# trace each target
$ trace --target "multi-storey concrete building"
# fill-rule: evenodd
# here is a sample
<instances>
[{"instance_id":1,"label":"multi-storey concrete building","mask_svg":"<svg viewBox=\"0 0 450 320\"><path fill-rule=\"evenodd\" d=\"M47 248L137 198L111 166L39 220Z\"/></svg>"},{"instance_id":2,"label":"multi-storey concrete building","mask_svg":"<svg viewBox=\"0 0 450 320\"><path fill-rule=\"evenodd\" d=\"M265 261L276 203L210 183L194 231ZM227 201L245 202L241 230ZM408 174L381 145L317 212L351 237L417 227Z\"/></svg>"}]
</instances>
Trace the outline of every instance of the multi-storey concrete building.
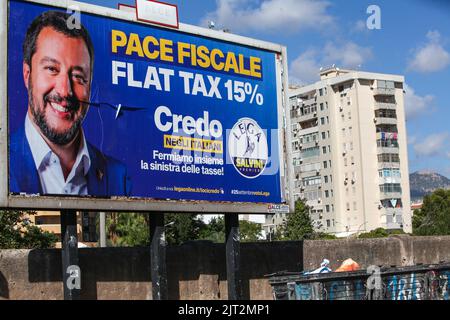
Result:
<instances>
[{"instance_id":1,"label":"multi-storey concrete building","mask_svg":"<svg viewBox=\"0 0 450 320\"><path fill-rule=\"evenodd\" d=\"M291 123L295 186L294 197L304 199L310 207L311 217L317 230L342 236L371 231L377 228L400 229L411 232L410 194L404 103L404 77L400 76L345 70L333 67L320 71L321 80L313 84L290 91Z\"/></svg>"}]
</instances>

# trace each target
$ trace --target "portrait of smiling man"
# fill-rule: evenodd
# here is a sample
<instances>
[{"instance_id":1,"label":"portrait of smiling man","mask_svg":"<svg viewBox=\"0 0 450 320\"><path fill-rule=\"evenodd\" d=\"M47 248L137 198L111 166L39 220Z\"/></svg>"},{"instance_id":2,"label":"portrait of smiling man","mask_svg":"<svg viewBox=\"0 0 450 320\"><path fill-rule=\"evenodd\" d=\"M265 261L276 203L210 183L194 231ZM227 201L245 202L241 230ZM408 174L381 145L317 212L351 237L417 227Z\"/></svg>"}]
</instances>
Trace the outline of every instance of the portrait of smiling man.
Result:
<instances>
[{"instance_id":1,"label":"portrait of smiling man","mask_svg":"<svg viewBox=\"0 0 450 320\"><path fill-rule=\"evenodd\" d=\"M106 197L113 196L129 196L131 186L125 165L101 152L87 141L82 128L83 121L88 113L94 62L94 47L88 32L83 25L78 28L68 28L67 21L70 15L57 11L48 11L37 17L28 28L23 46L23 77L25 86L28 92L28 110L22 127L10 137L10 192L15 193L54 195L73 195Z\"/></svg>"}]
</instances>

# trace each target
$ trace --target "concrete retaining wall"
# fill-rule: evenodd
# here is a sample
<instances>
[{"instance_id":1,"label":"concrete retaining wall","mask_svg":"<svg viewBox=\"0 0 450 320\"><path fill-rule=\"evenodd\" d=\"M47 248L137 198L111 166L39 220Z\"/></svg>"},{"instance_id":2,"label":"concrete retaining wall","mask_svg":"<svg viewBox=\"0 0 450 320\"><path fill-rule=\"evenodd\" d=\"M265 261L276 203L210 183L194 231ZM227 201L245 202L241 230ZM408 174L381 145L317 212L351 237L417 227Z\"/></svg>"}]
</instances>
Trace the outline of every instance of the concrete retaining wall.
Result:
<instances>
[{"instance_id":1,"label":"concrete retaining wall","mask_svg":"<svg viewBox=\"0 0 450 320\"><path fill-rule=\"evenodd\" d=\"M344 260L350 257L359 263L363 269L370 265L405 266L421 263L428 264L450 261L450 237L427 237L419 238L403 236L396 236L385 239L258 243L241 244L241 261L242 265L244 294L248 299L257 299L268 300L272 299L272 289L265 275L281 271L297 271L316 268L324 258L330 259L333 270ZM108 248L104 249L79 249L80 266L82 271L82 290L81 295L83 299L151 299L150 255L148 248ZM167 259L169 299L227 299L225 252L225 245L199 241L167 248ZM0 250L0 299L63 299L63 294L60 249L46 250Z\"/></svg>"}]
</instances>

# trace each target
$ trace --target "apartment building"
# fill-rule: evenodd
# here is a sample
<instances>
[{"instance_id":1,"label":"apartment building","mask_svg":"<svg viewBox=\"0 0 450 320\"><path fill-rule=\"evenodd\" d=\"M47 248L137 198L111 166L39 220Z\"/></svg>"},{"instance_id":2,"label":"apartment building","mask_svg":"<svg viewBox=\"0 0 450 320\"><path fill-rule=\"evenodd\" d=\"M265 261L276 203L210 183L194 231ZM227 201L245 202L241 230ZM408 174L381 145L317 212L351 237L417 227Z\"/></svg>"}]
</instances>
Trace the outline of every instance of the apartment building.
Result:
<instances>
[{"instance_id":1,"label":"apartment building","mask_svg":"<svg viewBox=\"0 0 450 320\"><path fill-rule=\"evenodd\" d=\"M95 246L98 239L96 228L96 213L82 212L77 212L77 235L80 246L85 247L91 247ZM28 218L30 222L45 231L53 233L61 238L60 211L39 211L34 215L29 215ZM61 248L61 242L57 242L56 247Z\"/></svg>"},{"instance_id":2,"label":"apartment building","mask_svg":"<svg viewBox=\"0 0 450 320\"><path fill-rule=\"evenodd\" d=\"M334 66L320 71L320 81L313 84L290 91L291 125L295 188L293 197L306 200L316 230L343 237L376 229L381 227L387 229L402 229L406 232L412 232L410 205L409 171L408 165L404 102L404 77L400 76L339 69Z\"/></svg>"}]
</instances>

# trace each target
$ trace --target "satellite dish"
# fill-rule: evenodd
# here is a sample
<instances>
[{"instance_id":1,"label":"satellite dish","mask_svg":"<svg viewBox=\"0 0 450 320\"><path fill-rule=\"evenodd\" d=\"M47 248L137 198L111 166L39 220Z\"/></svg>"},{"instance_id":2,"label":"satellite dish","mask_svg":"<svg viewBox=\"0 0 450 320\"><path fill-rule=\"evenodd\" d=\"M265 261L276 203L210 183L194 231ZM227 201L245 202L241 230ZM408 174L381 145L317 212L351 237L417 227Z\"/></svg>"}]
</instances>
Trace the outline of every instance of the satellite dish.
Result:
<instances>
[{"instance_id":1,"label":"satellite dish","mask_svg":"<svg viewBox=\"0 0 450 320\"><path fill-rule=\"evenodd\" d=\"M208 24L208 28L210 29L214 29L215 28L215 24L214 21L209 21Z\"/></svg>"}]
</instances>

